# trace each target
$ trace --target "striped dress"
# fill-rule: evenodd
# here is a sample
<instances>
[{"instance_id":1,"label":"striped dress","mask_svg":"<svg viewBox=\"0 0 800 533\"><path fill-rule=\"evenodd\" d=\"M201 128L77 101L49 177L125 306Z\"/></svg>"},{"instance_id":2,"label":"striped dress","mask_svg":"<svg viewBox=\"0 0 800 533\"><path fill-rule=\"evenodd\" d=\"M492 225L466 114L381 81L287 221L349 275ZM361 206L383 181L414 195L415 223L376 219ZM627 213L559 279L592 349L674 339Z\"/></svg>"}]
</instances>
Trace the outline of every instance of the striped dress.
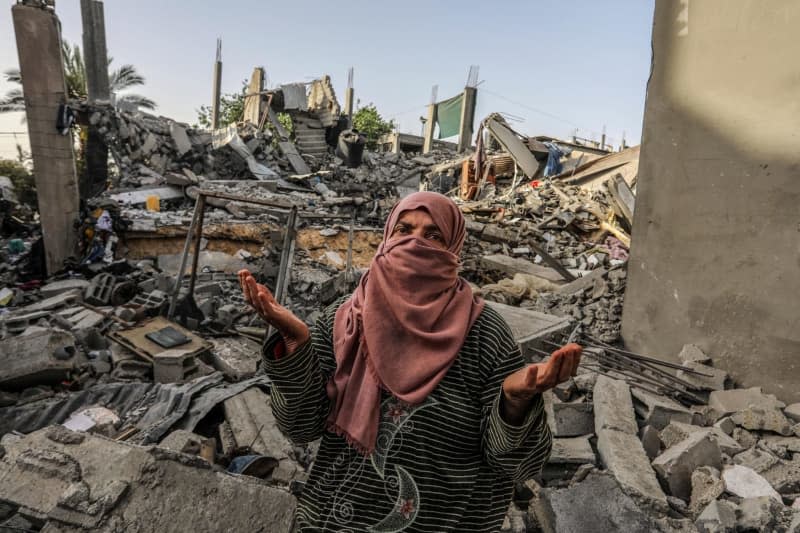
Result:
<instances>
[{"instance_id":1,"label":"striped dress","mask_svg":"<svg viewBox=\"0 0 800 533\"><path fill-rule=\"evenodd\" d=\"M552 443L541 396L537 396L524 422L518 427L503 422L498 409L504 377L523 366L522 356L504 319L487 305L472 327L456 361L430 396L420 405L409 406L384 393L376 451L366 458L349 446L343 438L324 429L330 405L324 388L336 365L332 347L333 318L340 301L328 308L313 328L311 340L293 354L276 359L271 356L277 336L265 345L265 369L273 382L272 405L280 429L298 445L322 438L319 451L298 505L296 527L299 532L499 532L512 495L514 480L526 480L538 474L549 456Z\"/></svg>"}]
</instances>

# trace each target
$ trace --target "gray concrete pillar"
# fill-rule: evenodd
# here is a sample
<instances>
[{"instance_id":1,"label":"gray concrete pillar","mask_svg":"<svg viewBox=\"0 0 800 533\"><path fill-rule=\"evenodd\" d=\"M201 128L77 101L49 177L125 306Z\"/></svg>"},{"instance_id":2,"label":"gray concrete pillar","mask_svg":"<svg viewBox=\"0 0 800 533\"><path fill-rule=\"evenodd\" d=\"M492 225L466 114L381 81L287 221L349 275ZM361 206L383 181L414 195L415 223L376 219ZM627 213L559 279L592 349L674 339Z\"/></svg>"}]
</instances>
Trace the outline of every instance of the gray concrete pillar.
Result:
<instances>
[{"instance_id":1,"label":"gray concrete pillar","mask_svg":"<svg viewBox=\"0 0 800 533\"><path fill-rule=\"evenodd\" d=\"M81 0L81 10L83 29L83 51L86 76L88 98L90 102L110 102L110 88L108 68L108 61L104 20L104 10L103 3L98 0Z\"/></svg>"},{"instance_id":2,"label":"gray concrete pillar","mask_svg":"<svg viewBox=\"0 0 800 533\"><path fill-rule=\"evenodd\" d=\"M426 127L423 145L423 153L427 153L431 151L433 144L435 127L437 119L437 103L431 103L428 107L428 114L426 123Z\"/></svg>"},{"instance_id":3,"label":"gray concrete pillar","mask_svg":"<svg viewBox=\"0 0 800 533\"><path fill-rule=\"evenodd\" d=\"M475 113L477 90L475 87L465 87L464 92L464 98L462 106L458 147L458 152L463 152L469 149L472 145L473 128Z\"/></svg>"},{"instance_id":4,"label":"gray concrete pillar","mask_svg":"<svg viewBox=\"0 0 800 533\"><path fill-rule=\"evenodd\" d=\"M58 19L52 9L17 4L12 7L12 11L25 103L28 130L38 197L38 203L45 248L47 273L52 273L61 268L64 260L75 252L76 236L73 226L79 215L78 187L71 135L60 135L56 128L59 105L66 102L66 87L61 52L61 42Z\"/></svg>"},{"instance_id":5,"label":"gray concrete pillar","mask_svg":"<svg viewBox=\"0 0 800 533\"><path fill-rule=\"evenodd\" d=\"M222 43L221 39L217 39L216 57L213 74L212 100L211 121L211 129L217 129L219 126L219 111L221 95L221 84L222 68L221 49Z\"/></svg>"}]
</instances>

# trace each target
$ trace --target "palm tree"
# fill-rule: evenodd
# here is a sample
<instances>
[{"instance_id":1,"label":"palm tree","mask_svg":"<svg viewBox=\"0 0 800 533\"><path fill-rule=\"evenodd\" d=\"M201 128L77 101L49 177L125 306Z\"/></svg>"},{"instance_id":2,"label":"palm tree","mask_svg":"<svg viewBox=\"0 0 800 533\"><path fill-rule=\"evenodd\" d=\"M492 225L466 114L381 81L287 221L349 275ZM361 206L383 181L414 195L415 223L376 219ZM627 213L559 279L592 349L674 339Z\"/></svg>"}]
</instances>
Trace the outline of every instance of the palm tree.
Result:
<instances>
[{"instance_id":1,"label":"palm tree","mask_svg":"<svg viewBox=\"0 0 800 533\"><path fill-rule=\"evenodd\" d=\"M146 79L137 72L133 65L125 64L109 73L109 84L111 91L117 95L117 102L124 102L133 104L144 109L155 109L156 105L154 101L141 95L129 93L125 94L118 94L132 87L144 85ZM71 46L66 41L62 45L62 56L64 64L68 98L78 100L87 98L86 72L80 48L76 45ZM0 112L6 112L25 111L24 95L21 87L15 87L7 92L0 100ZM21 85L21 76L20 69L7 69L4 73L7 82ZM110 64L113 59L108 59Z\"/></svg>"}]
</instances>

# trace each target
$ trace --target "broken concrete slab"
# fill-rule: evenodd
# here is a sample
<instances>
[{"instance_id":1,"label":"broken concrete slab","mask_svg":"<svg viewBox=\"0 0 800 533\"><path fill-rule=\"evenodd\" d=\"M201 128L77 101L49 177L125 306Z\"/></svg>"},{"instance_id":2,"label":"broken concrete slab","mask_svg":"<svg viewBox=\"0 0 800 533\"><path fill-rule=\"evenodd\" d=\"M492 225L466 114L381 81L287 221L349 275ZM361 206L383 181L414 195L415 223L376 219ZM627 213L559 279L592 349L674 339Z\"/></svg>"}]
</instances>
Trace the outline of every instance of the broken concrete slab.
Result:
<instances>
[{"instance_id":1,"label":"broken concrete slab","mask_svg":"<svg viewBox=\"0 0 800 533\"><path fill-rule=\"evenodd\" d=\"M630 387L623 381L613 379L603 375L598 375L593 391L594 397L595 430L606 429L611 429L634 435L637 433L638 429L631 397Z\"/></svg>"},{"instance_id":2,"label":"broken concrete slab","mask_svg":"<svg viewBox=\"0 0 800 533\"><path fill-rule=\"evenodd\" d=\"M162 440L158 446L164 448L177 452L192 455L199 455L202 443L207 439L205 437L189 431L179 429L173 431Z\"/></svg>"},{"instance_id":3,"label":"broken concrete slab","mask_svg":"<svg viewBox=\"0 0 800 533\"><path fill-rule=\"evenodd\" d=\"M70 290L63 293L39 301L21 308L14 312L12 316L45 311L52 311L77 305L82 299L83 291L79 290Z\"/></svg>"},{"instance_id":4,"label":"broken concrete slab","mask_svg":"<svg viewBox=\"0 0 800 533\"><path fill-rule=\"evenodd\" d=\"M749 430L757 430L774 432L785 436L793 435L792 423L786 418L781 410L776 406L762 406L752 405L733 414L731 417L734 423Z\"/></svg>"},{"instance_id":5,"label":"broken concrete slab","mask_svg":"<svg viewBox=\"0 0 800 533\"><path fill-rule=\"evenodd\" d=\"M687 368L707 375L700 375L695 373L679 370L676 374L677 377L701 389L708 390L725 390L731 383L731 379L726 371L694 361L687 361L682 365Z\"/></svg>"},{"instance_id":6,"label":"broken concrete slab","mask_svg":"<svg viewBox=\"0 0 800 533\"><path fill-rule=\"evenodd\" d=\"M734 464L745 466L753 470L758 473L762 473L778 463L779 459L772 454L757 447L753 447L732 457Z\"/></svg>"},{"instance_id":7,"label":"broken concrete slab","mask_svg":"<svg viewBox=\"0 0 800 533\"><path fill-rule=\"evenodd\" d=\"M739 505L736 524L737 531L775 531L780 516L784 508L782 503L772 498L765 496L760 497L750 498L743 499Z\"/></svg>"},{"instance_id":8,"label":"broken concrete slab","mask_svg":"<svg viewBox=\"0 0 800 533\"><path fill-rule=\"evenodd\" d=\"M722 472L722 477L725 483L726 488L726 492L744 498L751 498L763 496L769 496L781 502L780 495L770 484L766 479L750 468L740 465L728 465Z\"/></svg>"},{"instance_id":9,"label":"broken concrete slab","mask_svg":"<svg viewBox=\"0 0 800 533\"><path fill-rule=\"evenodd\" d=\"M185 128L179 124L171 121L169 127L170 134L174 142L176 150L181 157L192 150L192 144L189 139Z\"/></svg>"},{"instance_id":10,"label":"broken concrete slab","mask_svg":"<svg viewBox=\"0 0 800 533\"><path fill-rule=\"evenodd\" d=\"M661 440L665 447L669 448L682 441L692 434L699 432L707 434L718 444L722 452L732 456L743 451L745 448L734 439L727 435L718 428L712 428L704 427L678 422L671 422L660 434Z\"/></svg>"},{"instance_id":11,"label":"broken concrete slab","mask_svg":"<svg viewBox=\"0 0 800 533\"><path fill-rule=\"evenodd\" d=\"M662 479L666 482L670 489L670 493L685 500L689 500L691 493L691 475L694 470L702 466L711 466L718 469L722 467L721 453L718 444L706 433L698 432L692 434L677 444L667 449L652 462L653 467Z\"/></svg>"},{"instance_id":12,"label":"broken concrete slab","mask_svg":"<svg viewBox=\"0 0 800 533\"><path fill-rule=\"evenodd\" d=\"M792 461L781 460L776 464L767 470L760 474L778 493L786 495L800 493L800 458L796 454Z\"/></svg>"},{"instance_id":13,"label":"broken concrete slab","mask_svg":"<svg viewBox=\"0 0 800 533\"><path fill-rule=\"evenodd\" d=\"M733 504L725 500L717 500L710 503L703 511L695 522L695 526L700 533L725 533L734 531L736 523L736 511L737 507Z\"/></svg>"},{"instance_id":14,"label":"broken concrete slab","mask_svg":"<svg viewBox=\"0 0 800 533\"><path fill-rule=\"evenodd\" d=\"M208 339L212 346L205 361L234 381L238 381L252 377L256 374L261 358L261 347L259 343L244 337L220 337Z\"/></svg>"},{"instance_id":15,"label":"broken concrete slab","mask_svg":"<svg viewBox=\"0 0 800 533\"><path fill-rule=\"evenodd\" d=\"M784 410L784 415L791 420L796 423L800 422L800 403L795 403L787 406Z\"/></svg>"},{"instance_id":16,"label":"broken concrete slab","mask_svg":"<svg viewBox=\"0 0 800 533\"><path fill-rule=\"evenodd\" d=\"M501 315L509 326L516 342L520 345L523 356L530 360L539 358L535 349L543 349L543 340L550 340L565 333L571 329L571 323L569 319L495 302L485 302Z\"/></svg>"},{"instance_id":17,"label":"broken concrete slab","mask_svg":"<svg viewBox=\"0 0 800 533\"><path fill-rule=\"evenodd\" d=\"M693 417L692 413L681 405L667 397L656 395L638 388L632 388L631 393L635 400L634 405L637 414L643 418L645 423L659 430L664 429L672 420L691 424Z\"/></svg>"},{"instance_id":18,"label":"broken concrete slab","mask_svg":"<svg viewBox=\"0 0 800 533\"><path fill-rule=\"evenodd\" d=\"M709 401L708 405L718 413L720 417L735 413L746 409L752 405L765 408L770 407L775 407L782 408L786 405L777 400L775 396L762 393L760 386L747 389L735 389L720 391L712 391L709 396Z\"/></svg>"},{"instance_id":19,"label":"broken concrete slab","mask_svg":"<svg viewBox=\"0 0 800 533\"><path fill-rule=\"evenodd\" d=\"M280 432L272 411L270 396L258 388L253 387L228 399L224 403L225 416L238 447L243 448L248 448L254 453L280 461L289 458L293 455L291 442Z\"/></svg>"},{"instance_id":20,"label":"broken concrete slab","mask_svg":"<svg viewBox=\"0 0 800 533\"><path fill-rule=\"evenodd\" d=\"M659 484L649 460L637 435L600 427L596 428L598 453L604 465L613 474L625 493L630 496L641 505L649 506L659 512L666 513L668 509L666 497Z\"/></svg>"},{"instance_id":21,"label":"broken concrete slab","mask_svg":"<svg viewBox=\"0 0 800 533\"><path fill-rule=\"evenodd\" d=\"M77 290L83 292L89 284L89 281L84 279L74 278L70 279L60 280L51 282L44 285L40 288L40 294L45 298L50 298L56 296L65 292Z\"/></svg>"},{"instance_id":22,"label":"broken concrete slab","mask_svg":"<svg viewBox=\"0 0 800 533\"><path fill-rule=\"evenodd\" d=\"M641 428L639 435L640 439L647 455L651 461L661 453L661 441L658 430L648 425Z\"/></svg>"},{"instance_id":23,"label":"broken concrete slab","mask_svg":"<svg viewBox=\"0 0 800 533\"><path fill-rule=\"evenodd\" d=\"M713 467L705 466L698 468L691 473L691 489L690 512L694 515L696 515L706 508L710 503L718 498L725 491L725 486L722 480L719 470Z\"/></svg>"},{"instance_id":24,"label":"broken concrete slab","mask_svg":"<svg viewBox=\"0 0 800 533\"><path fill-rule=\"evenodd\" d=\"M655 521L641 510L631 498L622 491L618 483L610 475L599 473L590 473L584 481L565 489L555 490L546 488L541 490L540 497L534 500L534 512L543 530L547 533L609 532L616 531L656 531L660 530Z\"/></svg>"},{"instance_id":25,"label":"broken concrete slab","mask_svg":"<svg viewBox=\"0 0 800 533\"><path fill-rule=\"evenodd\" d=\"M690 362L704 364L711 362L711 358L704 353L698 346L691 344L685 344L677 357L684 363Z\"/></svg>"},{"instance_id":26,"label":"broken concrete slab","mask_svg":"<svg viewBox=\"0 0 800 533\"><path fill-rule=\"evenodd\" d=\"M249 264L234 256L220 251L204 251L199 252L198 259L198 271L207 268L213 271L235 274L242 269L251 268ZM171 275L177 275L182 259L182 254L163 254L158 256L158 266L164 271Z\"/></svg>"},{"instance_id":27,"label":"broken concrete slab","mask_svg":"<svg viewBox=\"0 0 800 533\"><path fill-rule=\"evenodd\" d=\"M71 333L59 329L30 328L26 333L0 341L0 388L17 389L41 384L56 383L68 378L72 372L88 362L84 355L75 347L76 339Z\"/></svg>"},{"instance_id":28,"label":"broken concrete slab","mask_svg":"<svg viewBox=\"0 0 800 533\"><path fill-rule=\"evenodd\" d=\"M541 475L542 481L558 480L571 478L582 465L592 465L596 464L596 458L589 440L589 436L581 436L583 437L565 438L553 438L553 445L550 458L543 468Z\"/></svg>"},{"instance_id":29,"label":"broken concrete slab","mask_svg":"<svg viewBox=\"0 0 800 533\"><path fill-rule=\"evenodd\" d=\"M110 195L110 198L124 205L144 205L149 197L154 196L158 197L161 202L172 200L184 199L184 193L181 188L170 186L163 187L143 188L131 191L114 194Z\"/></svg>"},{"instance_id":30,"label":"broken concrete slab","mask_svg":"<svg viewBox=\"0 0 800 533\"><path fill-rule=\"evenodd\" d=\"M594 433L594 417L592 403L566 403L565 402L551 402L548 406L548 422L554 437L575 437Z\"/></svg>"},{"instance_id":31,"label":"broken concrete slab","mask_svg":"<svg viewBox=\"0 0 800 533\"><path fill-rule=\"evenodd\" d=\"M25 436L5 446L6 453L0 460L0 498L26 508L70 529L172 531L178 523L182 529L200 532L243 531L291 532L296 502L289 493L244 476L236 476L213 470L205 461L156 447L142 447L87 434L77 433L55 426Z\"/></svg>"},{"instance_id":32,"label":"broken concrete slab","mask_svg":"<svg viewBox=\"0 0 800 533\"><path fill-rule=\"evenodd\" d=\"M765 435L767 434L761 436L761 441L765 443L770 448L781 447L792 453L800 453L800 439L793 436L787 437L775 435Z\"/></svg>"}]
</instances>

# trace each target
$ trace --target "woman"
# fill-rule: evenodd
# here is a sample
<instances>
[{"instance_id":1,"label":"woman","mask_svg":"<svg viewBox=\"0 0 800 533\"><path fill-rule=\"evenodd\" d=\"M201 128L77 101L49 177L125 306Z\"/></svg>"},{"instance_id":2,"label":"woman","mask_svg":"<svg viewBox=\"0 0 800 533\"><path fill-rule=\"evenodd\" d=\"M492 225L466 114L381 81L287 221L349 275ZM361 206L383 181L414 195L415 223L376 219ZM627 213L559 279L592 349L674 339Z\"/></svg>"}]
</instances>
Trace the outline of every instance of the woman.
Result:
<instances>
[{"instance_id":1,"label":"woman","mask_svg":"<svg viewBox=\"0 0 800 533\"><path fill-rule=\"evenodd\" d=\"M554 353L547 363L525 366L509 328L497 312L473 295L467 282L458 276L459 256L465 237L465 221L458 207L445 196L424 191L406 197L392 209L384 230L384 239L354 294L328 308L312 331L297 317L277 303L269 292L246 271L239 272L245 298L279 333L265 344L265 367L273 382L272 407L281 430L298 444L322 438L319 452L298 505L297 531L458 532L500 530L513 490L513 482L537 476L549 455L552 443L540 393L575 374L582 349L573 343Z\"/></svg>"}]
</instances>

